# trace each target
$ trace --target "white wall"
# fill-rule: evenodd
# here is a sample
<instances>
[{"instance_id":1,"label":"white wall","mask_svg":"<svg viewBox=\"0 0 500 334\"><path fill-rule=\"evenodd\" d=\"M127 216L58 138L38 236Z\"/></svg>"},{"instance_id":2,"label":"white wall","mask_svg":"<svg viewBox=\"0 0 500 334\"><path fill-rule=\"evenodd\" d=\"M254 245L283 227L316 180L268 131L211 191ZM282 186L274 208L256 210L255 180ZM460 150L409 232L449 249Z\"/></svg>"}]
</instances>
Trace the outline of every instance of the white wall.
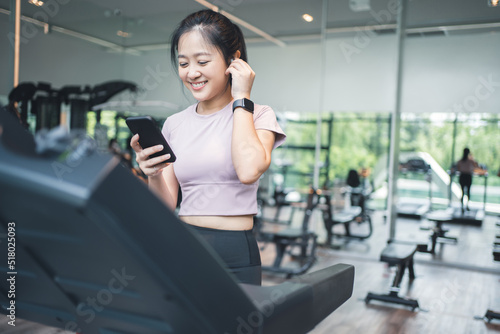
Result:
<instances>
[{"instance_id":1,"label":"white wall","mask_svg":"<svg viewBox=\"0 0 500 334\"><path fill-rule=\"evenodd\" d=\"M33 30L33 25L28 26L24 22L21 27L22 35L20 47L20 65L19 82L37 82L41 81L50 83L54 88L59 88L65 85L94 85L105 81L123 78L123 58L121 54L115 53L109 53L95 45L57 33L44 34L40 26ZM0 43L0 78L2 78L0 85L0 95L8 95L11 89L8 85L10 81L9 59L10 45L6 32ZM8 15L0 15L0 27L3 31L8 32Z\"/></svg>"},{"instance_id":2,"label":"white wall","mask_svg":"<svg viewBox=\"0 0 500 334\"><path fill-rule=\"evenodd\" d=\"M411 38L407 40L403 93L403 112L447 112L461 109L465 112L477 112L500 113L500 33L489 33L461 35L445 37L425 38ZM482 84L491 80L490 84Z\"/></svg>"},{"instance_id":3,"label":"white wall","mask_svg":"<svg viewBox=\"0 0 500 334\"><path fill-rule=\"evenodd\" d=\"M389 111L394 108L396 80L396 38L393 34L388 36L380 36L369 39L363 39L356 36L352 38L332 39L328 40L326 51L327 56L326 89L324 105L327 111Z\"/></svg>"},{"instance_id":4,"label":"white wall","mask_svg":"<svg viewBox=\"0 0 500 334\"><path fill-rule=\"evenodd\" d=\"M321 87L321 45L317 42L288 45L285 49L274 45L248 44L249 61L257 74L252 95L256 102L270 105L278 111L317 112L321 106L319 89L324 89L323 111L390 111L394 108L396 56L396 35L368 36L359 35L351 37L329 38L326 47L325 87ZM406 42L402 112L433 112L454 111L453 107L458 105L465 112L500 112L500 67L498 61L500 50L500 33L480 33L456 36L440 36L420 38L408 38ZM193 102L183 90L169 60L169 50L151 51L138 56L109 53L97 46L56 33L45 35L41 31L21 45L20 81L47 81L57 88L69 84L94 85L108 80L121 79L134 81L146 90L138 96L146 100L163 100L176 104L180 109ZM0 41L0 95L7 95L10 90L7 86L9 47L7 38ZM7 28L8 16L0 16L0 28Z\"/></svg>"}]
</instances>

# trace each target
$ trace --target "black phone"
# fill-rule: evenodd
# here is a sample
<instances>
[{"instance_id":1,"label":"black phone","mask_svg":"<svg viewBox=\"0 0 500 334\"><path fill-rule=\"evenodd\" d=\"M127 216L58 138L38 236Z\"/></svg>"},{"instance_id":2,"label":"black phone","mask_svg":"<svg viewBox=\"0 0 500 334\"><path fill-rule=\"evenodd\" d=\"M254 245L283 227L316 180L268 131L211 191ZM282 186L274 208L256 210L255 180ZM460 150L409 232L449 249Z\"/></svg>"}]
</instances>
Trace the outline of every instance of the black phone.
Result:
<instances>
[{"instance_id":1,"label":"black phone","mask_svg":"<svg viewBox=\"0 0 500 334\"><path fill-rule=\"evenodd\" d=\"M173 162L176 160L176 156L162 134L152 117L148 116L135 116L133 117L128 117L125 122L133 134L139 134L139 143L143 149L153 146L159 145L163 145L163 150L159 152L153 154L148 157L152 158L167 154L172 156L164 162Z\"/></svg>"}]
</instances>

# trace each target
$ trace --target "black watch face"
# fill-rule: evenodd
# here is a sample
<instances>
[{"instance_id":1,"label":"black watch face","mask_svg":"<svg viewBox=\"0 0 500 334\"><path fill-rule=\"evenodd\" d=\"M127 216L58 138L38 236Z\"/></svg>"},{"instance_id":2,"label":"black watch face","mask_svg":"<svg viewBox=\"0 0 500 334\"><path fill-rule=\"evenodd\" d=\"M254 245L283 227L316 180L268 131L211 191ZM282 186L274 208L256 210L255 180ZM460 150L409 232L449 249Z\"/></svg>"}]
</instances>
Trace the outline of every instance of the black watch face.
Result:
<instances>
[{"instance_id":1,"label":"black watch face","mask_svg":"<svg viewBox=\"0 0 500 334\"><path fill-rule=\"evenodd\" d=\"M245 99L244 100L245 105L244 108L246 109L253 112L254 110L254 104L251 100Z\"/></svg>"}]
</instances>

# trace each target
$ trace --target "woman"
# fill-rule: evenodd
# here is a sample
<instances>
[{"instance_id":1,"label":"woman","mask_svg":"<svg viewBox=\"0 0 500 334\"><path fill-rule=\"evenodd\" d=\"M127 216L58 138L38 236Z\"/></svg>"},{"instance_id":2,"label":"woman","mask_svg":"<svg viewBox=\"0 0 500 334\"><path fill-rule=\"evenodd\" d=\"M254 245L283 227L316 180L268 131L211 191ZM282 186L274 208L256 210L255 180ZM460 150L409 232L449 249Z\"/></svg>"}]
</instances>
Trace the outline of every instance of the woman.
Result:
<instances>
[{"instance_id":1,"label":"woman","mask_svg":"<svg viewBox=\"0 0 500 334\"><path fill-rule=\"evenodd\" d=\"M210 10L203 10L190 15L181 22L172 36L171 47L172 60L177 66L179 77L198 102L179 113L172 115L166 120L162 132L178 158L174 164L165 163L169 155L148 159L150 154L160 151L161 147L142 149L139 144L137 135L132 138L131 145L136 153L136 159L143 172L148 176L149 186L174 211L177 202L179 184L183 192L179 212L179 217L204 237L215 250L240 282L260 285L261 281L261 266L259 249L252 232L254 216L257 212L256 196L259 178L268 168L271 162L271 151L285 141L285 135L276 120L276 116L270 107L253 103L249 101L255 74L248 64L245 44L241 30L223 15Z\"/></svg>"},{"instance_id":2,"label":"woman","mask_svg":"<svg viewBox=\"0 0 500 334\"><path fill-rule=\"evenodd\" d=\"M456 170L460 173L459 178L459 183L461 187L462 191L462 196L461 200L462 212L464 212L464 202L465 194L467 194L467 204L466 209L469 210L468 204L470 200L470 190L472 182L472 176L476 168L479 168L478 164L473 158L470 153L469 148L464 148L462 158L457 162L456 166Z\"/></svg>"}]
</instances>

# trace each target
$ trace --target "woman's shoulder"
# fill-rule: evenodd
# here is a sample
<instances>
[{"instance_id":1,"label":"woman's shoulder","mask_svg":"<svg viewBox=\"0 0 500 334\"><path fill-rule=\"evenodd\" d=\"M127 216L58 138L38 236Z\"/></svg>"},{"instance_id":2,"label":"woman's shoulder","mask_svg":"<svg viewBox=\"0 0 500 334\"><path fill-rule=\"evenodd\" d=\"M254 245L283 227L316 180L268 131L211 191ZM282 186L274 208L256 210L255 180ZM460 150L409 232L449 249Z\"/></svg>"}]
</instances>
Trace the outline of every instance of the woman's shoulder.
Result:
<instances>
[{"instance_id":1,"label":"woman's shoulder","mask_svg":"<svg viewBox=\"0 0 500 334\"><path fill-rule=\"evenodd\" d=\"M254 103L254 115L257 117L263 114L267 114L269 113L274 114L274 110L269 106L267 105Z\"/></svg>"},{"instance_id":2,"label":"woman's shoulder","mask_svg":"<svg viewBox=\"0 0 500 334\"><path fill-rule=\"evenodd\" d=\"M195 105L191 105L185 109L171 115L166 119L164 124L164 128L169 128L167 129L172 130L174 129L180 124L187 119L192 112L195 107Z\"/></svg>"},{"instance_id":3,"label":"woman's shoulder","mask_svg":"<svg viewBox=\"0 0 500 334\"><path fill-rule=\"evenodd\" d=\"M272 110L272 109L269 105L254 103L254 110L260 110L258 111L262 110L264 111L267 110Z\"/></svg>"}]
</instances>

